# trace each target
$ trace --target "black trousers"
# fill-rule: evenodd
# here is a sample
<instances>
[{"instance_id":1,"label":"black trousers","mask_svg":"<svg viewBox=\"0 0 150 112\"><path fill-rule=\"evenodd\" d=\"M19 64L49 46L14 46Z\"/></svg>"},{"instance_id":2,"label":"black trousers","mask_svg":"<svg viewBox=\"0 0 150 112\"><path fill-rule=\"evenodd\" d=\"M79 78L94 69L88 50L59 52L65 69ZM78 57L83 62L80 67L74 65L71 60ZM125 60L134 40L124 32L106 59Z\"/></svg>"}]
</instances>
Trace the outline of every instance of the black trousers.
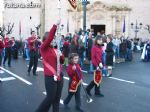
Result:
<instances>
[{"instance_id":1,"label":"black trousers","mask_svg":"<svg viewBox=\"0 0 150 112\"><path fill-rule=\"evenodd\" d=\"M59 112L59 105L62 91L63 85L63 76L61 76L61 80L56 82L56 80L55 82L53 76L45 76L45 86L47 94L46 97L40 105L38 109L37 108L36 112L48 112L52 104L53 108L53 112Z\"/></svg>"},{"instance_id":2,"label":"black trousers","mask_svg":"<svg viewBox=\"0 0 150 112\"><path fill-rule=\"evenodd\" d=\"M100 92L100 84L98 87L94 82L94 81L95 80L91 81L89 85L88 85L86 89L89 91L91 91L91 90L95 85L95 94L99 94ZM96 69L96 67L94 66L95 71Z\"/></svg>"},{"instance_id":3,"label":"black trousers","mask_svg":"<svg viewBox=\"0 0 150 112\"><path fill-rule=\"evenodd\" d=\"M30 59L29 63L28 72L30 72L33 65L33 74L35 74L37 69L38 59L38 52L34 51L30 51Z\"/></svg>"},{"instance_id":4,"label":"black trousers","mask_svg":"<svg viewBox=\"0 0 150 112\"><path fill-rule=\"evenodd\" d=\"M91 81L89 85L88 85L86 89L89 91L91 91L91 90L95 85L95 94L100 94L100 86L98 86L94 83L94 79L93 81Z\"/></svg>"},{"instance_id":5,"label":"black trousers","mask_svg":"<svg viewBox=\"0 0 150 112\"><path fill-rule=\"evenodd\" d=\"M81 106L81 100L80 95L81 85L79 85L77 91L75 92L69 92L69 88L68 89L68 95L64 101L64 104L68 104L73 96L74 95L75 96L76 108L80 108ZM69 86L70 88L71 81L70 79L69 84Z\"/></svg>"},{"instance_id":6,"label":"black trousers","mask_svg":"<svg viewBox=\"0 0 150 112\"><path fill-rule=\"evenodd\" d=\"M2 63L2 51L0 54L0 67Z\"/></svg>"},{"instance_id":7,"label":"black trousers","mask_svg":"<svg viewBox=\"0 0 150 112\"><path fill-rule=\"evenodd\" d=\"M5 48L5 54L3 64L4 66L7 59L8 57L8 66L12 65L11 64L11 48Z\"/></svg>"}]
</instances>

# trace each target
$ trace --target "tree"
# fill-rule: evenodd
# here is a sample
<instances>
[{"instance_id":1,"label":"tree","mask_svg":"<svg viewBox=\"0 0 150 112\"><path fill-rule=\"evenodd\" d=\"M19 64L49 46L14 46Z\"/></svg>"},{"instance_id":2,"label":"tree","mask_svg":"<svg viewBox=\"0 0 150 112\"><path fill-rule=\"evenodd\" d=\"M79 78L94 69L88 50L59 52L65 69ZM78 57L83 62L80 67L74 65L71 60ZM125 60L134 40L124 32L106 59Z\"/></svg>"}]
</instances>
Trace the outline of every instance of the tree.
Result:
<instances>
[{"instance_id":1,"label":"tree","mask_svg":"<svg viewBox=\"0 0 150 112\"><path fill-rule=\"evenodd\" d=\"M14 28L14 22L13 24L9 23L7 26L6 30L5 28L6 34L11 34L12 32L13 26Z\"/></svg>"},{"instance_id":2,"label":"tree","mask_svg":"<svg viewBox=\"0 0 150 112\"><path fill-rule=\"evenodd\" d=\"M5 33L5 27L4 24L1 28L0 26L0 34L4 39Z\"/></svg>"},{"instance_id":3,"label":"tree","mask_svg":"<svg viewBox=\"0 0 150 112\"><path fill-rule=\"evenodd\" d=\"M39 30L41 26L41 24L40 24L36 27L35 27L37 31L37 35L39 36Z\"/></svg>"},{"instance_id":4,"label":"tree","mask_svg":"<svg viewBox=\"0 0 150 112\"><path fill-rule=\"evenodd\" d=\"M9 23L9 24L5 26L4 24L1 28L0 26L0 34L4 39L5 33L7 35L12 33L12 30L14 26L14 22L13 24Z\"/></svg>"},{"instance_id":5,"label":"tree","mask_svg":"<svg viewBox=\"0 0 150 112\"><path fill-rule=\"evenodd\" d=\"M149 33L150 35L150 25L146 25L146 28L145 28Z\"/></svg>"}]
</instances>

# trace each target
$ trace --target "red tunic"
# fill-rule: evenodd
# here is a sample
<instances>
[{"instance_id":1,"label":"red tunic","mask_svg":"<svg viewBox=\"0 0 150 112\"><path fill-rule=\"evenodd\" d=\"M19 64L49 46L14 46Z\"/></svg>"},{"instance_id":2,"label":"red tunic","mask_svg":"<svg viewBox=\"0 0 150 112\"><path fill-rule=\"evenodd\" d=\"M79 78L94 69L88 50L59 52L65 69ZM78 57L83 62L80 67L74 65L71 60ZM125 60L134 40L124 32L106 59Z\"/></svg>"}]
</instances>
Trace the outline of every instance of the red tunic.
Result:
<instances>
[{"instance_id":1,"label":"red tunic","mask_svg":"<svg viewBox=\"0 0 150 112\"><path fill-rule=\"evenodd\" d=\"M36 37L30 37L27 39L30 51L35 51L36 49L34 43L35 43L34 39L35 41Z\"/></svg>"},{"instance_id":2,"label":"red tunic","mask_svg":"<svg viewBox=\"0 0 150 112\"><path fill-rule=\"evenodd\" d=\"M0 54L1 54L4 47L4 45L3 41L0 41Z\"/></svg>"},{"instance_id":3,"label":"red tunic","mask_svg":"<svg viewBox=\"0 0 150 112\"><path fill-rule=\"evenodd\" d=\"M55 69L56 72L57 68L57 57L55 53L54 48L50 47L50 45L55 35L56 30L57 26L55 25L54 24L50 31L47 38L46 39L41 46L40 50L41 54L42 58L43 56L43 60L44 60L51 66ZM48 76L53 76L54 75L53 72L44 65L44 74ZM63 54L60 58L60 60L63 64L64 60L64 58ZM60 65L60 71L62 69Z\"/></svg>"},{"instance_id":4,"label":"red tunic","mask_svg":"<svg viewBox=\"0 0 150 112\"><path fill-rule=\"evenodd\" d=\"M99 63L103 62L102 61L102 56L103 50L102 52L102 47L98 46L99 45L94 45L92 48L91 57L92 55L92 62L95 67L98 67Z\"/></svg>"},{"instance_id":5,"label":"red tunic","mask_svg":"<svg viewBox=\"0 0 150 112\"><path fill-rule=\"evenodd\" d=\"M77 75L78 78L79 78L79 80L83 78L83 75L82 75L81 69L79 64L76 64L76 68L78 72L78 75L76 71L72 69L73 66L73 64L69 64L67 69L67 74L70 76L71 79L74 75ZM79 76L78 76L79 75Z\"/></svg>"},{"instance_id":6,"label":"red tunic","mask_svg":"<svg viewBox=\"0 0 150 112\"><path fill-rule=\"evenodd\" d=\"M6 37L5 39L4 37L4 46L5 48L9 48L12 47L13 43L13 41L8 38L10 37Z\"/></svg>"}]
</instances>

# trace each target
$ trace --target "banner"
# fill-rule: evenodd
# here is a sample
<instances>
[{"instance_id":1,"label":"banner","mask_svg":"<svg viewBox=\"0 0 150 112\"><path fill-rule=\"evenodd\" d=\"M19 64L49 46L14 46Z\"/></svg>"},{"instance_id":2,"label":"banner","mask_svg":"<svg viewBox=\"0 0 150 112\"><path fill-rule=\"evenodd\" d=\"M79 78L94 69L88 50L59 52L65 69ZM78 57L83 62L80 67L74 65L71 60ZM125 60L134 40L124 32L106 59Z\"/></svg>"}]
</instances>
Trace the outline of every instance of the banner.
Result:
<instances>
[{"instance_id":1,"label":"banner","mask_svg":"<svg viewBox=\"0 0 150 112\"><path fill-rule=\"evenodd\" d=\"M123 33L127 32L126 31L126 27L125 18L124 16L123 28Z\"/></svg>"},{"instance_id":2,"label":"banner","mask_svg":"<svg viewBox=\"0 0 150 112\"><path fill-rule=\"evenodd\" d=\"M22 33L21 28L21 20L19 23L19 34L21 40L21 31Z\"/></svg>"},{"instance_id":3,"label":"banner","mask_svg":"<svg viewBox=\"0 0 150 112\"><path fill-rule=\"evenodd\" d=\"M77 8L77 1L75 0L68 0L71 6L75 9Z\"/></svg>"}]
</instances>

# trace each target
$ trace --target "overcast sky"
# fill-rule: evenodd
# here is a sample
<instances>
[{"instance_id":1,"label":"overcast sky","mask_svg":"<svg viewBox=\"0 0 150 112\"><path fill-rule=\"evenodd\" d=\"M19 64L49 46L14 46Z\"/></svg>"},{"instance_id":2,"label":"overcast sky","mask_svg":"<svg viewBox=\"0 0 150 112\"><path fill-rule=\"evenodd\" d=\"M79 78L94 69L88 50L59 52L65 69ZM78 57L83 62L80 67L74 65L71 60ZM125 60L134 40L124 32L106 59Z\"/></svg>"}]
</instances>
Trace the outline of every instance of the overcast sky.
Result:
<instances>
[{"instance_id":1,"label":"overcast sky","mask_svg":"<svg viewBox=\"0 0 150 112\"><path fill-rule=\"evenodd\" d=\"M3 0L0 0L0 14L2 12L3 8Z\"/></svg>"}]
</instances>

